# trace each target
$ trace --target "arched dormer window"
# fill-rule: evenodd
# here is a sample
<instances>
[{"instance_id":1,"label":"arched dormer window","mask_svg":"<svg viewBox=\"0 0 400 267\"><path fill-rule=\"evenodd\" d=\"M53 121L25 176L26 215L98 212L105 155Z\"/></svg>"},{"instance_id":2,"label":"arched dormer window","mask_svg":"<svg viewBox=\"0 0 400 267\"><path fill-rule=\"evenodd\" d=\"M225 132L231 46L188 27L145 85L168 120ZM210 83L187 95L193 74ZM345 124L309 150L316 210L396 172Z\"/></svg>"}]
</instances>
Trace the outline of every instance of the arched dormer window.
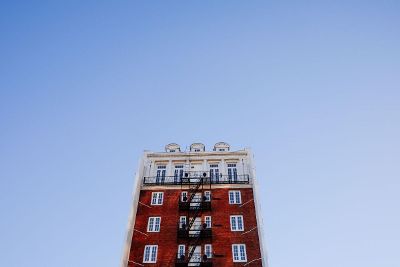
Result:
<instances>
[{"instance_id":1,"label":"arched dormer window","mask_svg":"<svg viewBox=\"0 0 400 267\"><path fill-rule=\"evenodd\" d=\"M221 152L225 151L229 151L230 149L230 145L227 143L223 142L219 142L215 144L214 147L213 151Z\"/></svg>"},{"instance_id":2,"label":"arched dormer window","mask_svg":"<svg viewBox=\"0 0 400 267\"><path fill-rule=\"evenodd\" d=\"M176 152L180 152L181 150L180 151L180 146L178 144L174 143L171 143L165 146L165 151L168 152L172 152L170 153Z\"/></svg>"},{"instance_id":3,"label":"arched dormer window","mask_svg":"<svg viewBox=\"0 0 400 267\"><path fill-rule=\"evenodd\" d=\"M190 151L193 152L203 152L205 151L205 147L204 144L200 143L193 143L190 147Z\"/></svg>"}]
</instances>

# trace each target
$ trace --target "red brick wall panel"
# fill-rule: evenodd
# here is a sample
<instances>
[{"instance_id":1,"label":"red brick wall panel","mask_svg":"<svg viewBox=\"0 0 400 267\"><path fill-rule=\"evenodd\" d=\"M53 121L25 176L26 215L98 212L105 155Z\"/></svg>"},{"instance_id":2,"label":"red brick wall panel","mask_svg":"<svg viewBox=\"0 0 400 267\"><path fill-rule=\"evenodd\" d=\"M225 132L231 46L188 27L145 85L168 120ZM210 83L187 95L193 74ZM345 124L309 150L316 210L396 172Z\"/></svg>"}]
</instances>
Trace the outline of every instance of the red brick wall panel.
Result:
<instances>
[{"instance_id":1,"label":"red brick wall panel","mask_svg":"<svg viewBox=\"0 0 400 267\"><path fill-rule=\"evenodd\" d=\"M212 195L212 210L203 212L202 217L212 215L212 228L213 234L212 239L201 241L202 253L204 253L204 244L212 244L213 254L213 266L242 266L244 263L233 263L232 256L232 244L246 244L247 260L248 262L261 257L260 247L258 233L257 229L247 232L257 226L253 196L253 191L251 188L229 189L211 189ZM186 244L186 252L188 248L187 240L178 240L177 235L177 227L180 216L188 216L187 212L179 211L178 202L180 194L182 190L169 189L167 190L142 190L140 193L139 201L151 207L151 208L139 203L136 216L135 229L147 234L147 236L134 230L129 260L142 263L143 259L144 245L158 245L158 250L157 263L153 264L144 264L147 266L174 266L178 244ZM243 215L244 223L244 232L232 232L230 228L230 215ZM161 223L160 232L156 233L147 233L147 229L148 217L161 216ZM229 198L228 194L229 190L241 190L242 205L234 204L229 204ZM163 206L151 205L151 198L152 192L164 192L164 197ZM261 261L256 261L246 266L261 266ZM132 264L128 266L136 266Z\"/></svg>"}]
</instances>

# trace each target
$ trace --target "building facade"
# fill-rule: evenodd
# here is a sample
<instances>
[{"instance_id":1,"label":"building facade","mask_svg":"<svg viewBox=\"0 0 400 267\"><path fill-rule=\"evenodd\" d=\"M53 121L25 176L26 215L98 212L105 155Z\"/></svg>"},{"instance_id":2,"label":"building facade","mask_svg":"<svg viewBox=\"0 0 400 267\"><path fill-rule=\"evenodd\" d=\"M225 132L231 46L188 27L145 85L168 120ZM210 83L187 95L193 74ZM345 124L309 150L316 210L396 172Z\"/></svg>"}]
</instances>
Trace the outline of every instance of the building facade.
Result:
<instances>
[{"instance_id":1,"label":"building facade","mask_svg":"<svg viewBox=\"0 0 400 267\"><path fill-rule=\"evenodd\" d=\"M262 238L262 223L257 194L257 186L251 151L247 149L232 151L227 143L221 142L215 145L212 151L206 151L204 145L200 143L191 144L189 151L182 152L178 144L170 144L165 147L165 152L145 152L140 162L136 177L131 216L128 226L127 237L121 266L177 266L262 266L267 267L267 257Z\"/></svg>"}]
</instances>

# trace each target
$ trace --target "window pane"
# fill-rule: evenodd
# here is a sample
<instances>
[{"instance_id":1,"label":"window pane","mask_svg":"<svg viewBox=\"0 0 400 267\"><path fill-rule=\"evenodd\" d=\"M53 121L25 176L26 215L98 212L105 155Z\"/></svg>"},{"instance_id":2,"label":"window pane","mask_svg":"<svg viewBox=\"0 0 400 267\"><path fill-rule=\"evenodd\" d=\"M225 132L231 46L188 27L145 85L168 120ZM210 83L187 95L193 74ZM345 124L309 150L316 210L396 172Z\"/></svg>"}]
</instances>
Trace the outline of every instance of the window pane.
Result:
<instances>
[{"instance_id":1,"label":"window pane","mask_svg":"<svg viewBox=\"0 0 400 267\"><path fill-rule=\"evenodd\" d=\"M149 261L150 253L150 248L151 247L147 246L145 248L145 255L144 260L145 262Z\"/></svg>"},{"instance_id":2,"label":"window pane","mask_svg":"<svg viewBox=\"0 0 400 267\"><path fill-rule=\"evenodd\" d=\"M245 249L244 245L240 245L240 259L242 260L246 260Z\"/></svg>"},{"instance_id":3,"label":"window pane","mask_svg":"<svg viewBox=\"0 0 400 267\"><path fill-rule=\"evenodd\" d=\"M240 216L237 217L238 230L243 230L243 226L242 217Z\"/></svg>"},{"instance_id":4,"label":"window pane","mask_svg":"<svg viewBox=\"0 0 400 267\"><path fill-rule=\"evenodd\" d=\"M235 194L236 192L236 204L240 204L241 202L240 191L236 191Z\"/></svg>"},{"instance_id":5,"label":"window pane","mask_svg":"<svg viewBox=\"0 0 400 267\"><path fill-rule=\"evenodd\" d=\"M234 258L235 260L239 260L238 249L238 248L235 244L234 247Z\"/></svg>"},{"instance_id":6,"label":"window pane","mask_svg":"<svg viewBox=\"0 0 400 267\"><path fill-rule=\"evenodd\" d=\"M158 216L155 220L155 224L154 231L157 231L157 233L160 229L160 219Z\"/></svg>"},{"instance_id":7,"label":"window pane","mask_svg":"<svg viewBox=\"0 0 400 267\"><path fill-rule=\"evenodd\" d=\"M157 247L155 246L153 246L152 249L151 257L151 261L155 262L156 260Z\"/></svg>"},{"instance_id":8,"label":"window pane","mask_svg":"<svg viewBox=\"0 0 400 267\"><path fill-rule=\"evenodd\" d=\"M231 217L231 226L232 230L236 230L236 218L235 217Z\"/></svg>"}]
</instances>

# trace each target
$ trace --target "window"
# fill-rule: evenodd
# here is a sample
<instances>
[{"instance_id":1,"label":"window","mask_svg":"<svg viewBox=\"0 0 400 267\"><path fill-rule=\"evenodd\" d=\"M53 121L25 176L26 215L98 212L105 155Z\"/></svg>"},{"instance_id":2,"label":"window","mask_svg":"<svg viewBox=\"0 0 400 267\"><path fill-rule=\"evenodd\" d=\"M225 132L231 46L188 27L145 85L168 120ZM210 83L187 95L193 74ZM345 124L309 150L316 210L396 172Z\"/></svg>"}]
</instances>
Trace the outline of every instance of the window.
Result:
<instances>
[{"instance_id":1,"label":"window","mask_svg":"<svg viewBox=\"0 0 400 267\"><path fill-rule=\"evenodd\" d=\"M242 215L237 215L233 216L230 216L231 227L231 231L242 231L244 230L243 217Z\"/></svg>"},{"instance_id":2,"label":"window","mask_svg":"<svg viewBox=\"0 0 400 267\"><path fill-rule=\"evenodd\" d=\"M162 205L163 203L163 192L153 192L152 195L151 205Z\"/></svg>"},{"instance_id":3,"label":"window","mask_svg":"<svg viewBox=\"0 0 400 267\"><path fill-rule=\"evenodd\" d=\"M175 165L174 176L174 182L180 182L182 177L183 177L183 165Z\"/></svg>"},{"instance_id":4,"label":"window","mask_svg":"<svg viewBox=\"0 0 400 267\"><path fill-rule=\"evenodd\" d=\"M229 191L229 204L241 204L241 192L239 191Z\"/></svg>"},{"instance_id":5,"label":"window","mask_svg":"<svg viewBox=\"0 0 400 267\"><path fill-rule=\"evenodd\" d=\"M236 181L237 181L237 173L236 162L235 164L233 163L228 163L228 176L229 182Z\"/></svg>"},{"instance_id":6,"label":"window","mask_svg":"<svg viewBox=\"0 0 400 267\"><path fill-rule=\"evenodd\" d=\"M185 256L185 245L181 244L183 245L179 245L178 248L178 258L182 257L180 256Z\"/></svg>"},{"instance_id":7,"label":"window","mask_svg":"<svg viewBox=\"0 0 400 267\"><path fill-rule=\"evenodd\" d=\"M205 247L205 254L207 257L208 258L212 258L212 245L210 244L206 244Z\"/></svg>"},{"instance_id":8,"label":"window","mask_svg":"<svg viewBox=\"0 0 400 267\"><path fill-rule=\"evenodd\" d=\"M182 202L186 202L187 200L187 193L188 192L185 191L181 192L181 200Z\"/></svg>"},{"instance_id":9,"label":"window","mask_svg":"<svg viewBox=\"0 0 400 267\"><path fill-rule=\"evenodd\" d=\"M175 152L175 149L170 149L169 153L170 152Z\"/></svg>"},{"instance_id":10,"label":"window","mask_svg":"<svg viewBox=\"0 0 400 267\"><path fill-rule=\"evenodd\" d=\"M225 149L220 148L219 151L225 151Z\"/></svg>"},{"instance_id":11,"label":"window","mask_svg":"<svg viewBox=\"0 0 400 267\"><path fill-rule=\"evenodd\" d=\"M219 169L218 164L210 164L210 177L212 181L214 181L218 182L219 180Z\"/></svg>"},{"instance_id":12,"label":"window","mask_svg":"<svg viewBox=\"0 0 400 267\"><path fill-rule=\"evenodd\" d=\"M166 165L161 165L157 166L157 172L156 179L156 183L164 182L166 174Z\"/></svg>"},{"instance_id":13,"label":"window","mask_svg":"<svg viewBox=\"0 0 400 267\"><path fill-rule=\"evenodd\" d=\"M186 228L186 222L187 222L186 218L187 220L186 216L180 216L180 222L179 220L180 224L180 228L184 228L184 225Z\"/></svg>"},{"instance_id":14,"label":"window","mask_svg":"<svg viewBox=\"0 0 400 267\"><path fill-rule=\"evenodd\" d=\"M209 191L205 191L204 194L204 201L209 201L207 202L211 201L211 192Z\"/></svg>"},{"instance_id":15,"label":"window","mask_svg":"<svg viewBox=\"0 0 400 267\"><path fill-rule=\"evenodd\" d=\"M160 231L160 227L161 217L149 217L148 223L147 232L158 232Z\"/></svg>"},{"instance_id":16,"label":"window","mask_svg":"<svg viewBox=\"0 0 400 267\"><path fill-rule=\"evenodd\" d=\"M200 149L196 149L193 151L197 152L200 152Z\"/></svg>"},{"instance_id":17,"label":"window","mask_svg":"<svg viewBox=\"0 0 400 267\"><path fill-rule=\"evenodd\" d=\"M157 259L157 254L158 246L156 245L146 245L144 250L143 263L156 263Z\"/></svg>"},{"instance_id":18,"label":"window","mask_svg":"<svg viewBox=\"0 0 400 267\"><path fill-rule=\"evenodd\" d=\"M205 216L205 220L206 228L211 228L212 227L211 216Z\"/></svg>"},{"instance_id":19,"label":"window","mask_svg":"<svg viewBox=\"0 0 400 267\"><path fill-rule=\"evenodd\" d=\"M245 244L233 244L232 247L233 262L247 262L246 248Z\"/></svg>"}]
</instances>

